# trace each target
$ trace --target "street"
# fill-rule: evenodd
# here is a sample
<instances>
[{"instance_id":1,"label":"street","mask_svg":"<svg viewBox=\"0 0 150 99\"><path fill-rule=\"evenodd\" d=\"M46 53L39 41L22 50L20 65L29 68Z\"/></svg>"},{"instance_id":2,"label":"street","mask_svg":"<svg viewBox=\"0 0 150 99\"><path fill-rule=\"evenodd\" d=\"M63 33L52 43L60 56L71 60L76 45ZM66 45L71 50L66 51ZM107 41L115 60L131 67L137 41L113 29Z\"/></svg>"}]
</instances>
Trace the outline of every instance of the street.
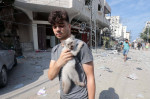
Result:
<instances>
[{"instance_id":1,"label":"street","mask_svg":"<svg viewBox=\"0 0 150 99\"><path fill-rule=\"evenodd\" d=\"M128 58L126 62L124 62L123 56L121 51L119 54L112 50L108 50L98 49L97 52L93 49L94 63L94 67L96 86L96 95L95 99L150 99L150 89L149 85L150 79L149 74L150 76L150 50L147 51L143 50L138 50L130 49L128 56ZM5 88L1 88L0 91L0 99L59 99L59 84L58 77L52 81L49 80L47 74L49 66L50 58L50 52L25 52L23 57L19 57L18 60L18 65L12 69L9 73L8 77L9 79L8 84ZM44 90L46 91L38 95L36 94L40 91L38 90Z\"/></svg>"}]
</instances>

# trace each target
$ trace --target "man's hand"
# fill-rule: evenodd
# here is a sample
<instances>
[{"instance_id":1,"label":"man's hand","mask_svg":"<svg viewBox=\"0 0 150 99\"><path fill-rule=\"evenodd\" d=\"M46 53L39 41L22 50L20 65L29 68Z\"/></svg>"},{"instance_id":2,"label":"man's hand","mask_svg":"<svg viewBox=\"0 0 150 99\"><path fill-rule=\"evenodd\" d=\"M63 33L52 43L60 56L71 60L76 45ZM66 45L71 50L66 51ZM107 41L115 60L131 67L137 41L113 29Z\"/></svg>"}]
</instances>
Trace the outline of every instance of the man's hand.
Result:
<instances>
[{"instance_id":1,"label":"man's hand","mask_svg":"<svg viewBox=\"0 0 150 99\"><path fill-rule=\"evenodd\" d=\"M69 49L65 49L67 50L62 51L58 60L57 61L57 65L61 67L63 67L68 61L72 59L73 56Z\"/></svg>"},{"instance_id":2,"label":"man's hand","mask_svg":"<svg viewBox=\"0 0 150 99\"><path fill-rule=\"evenodd\" d=\"M57 61L51 60L49 68L48 75L49 79L52 80L57 76L61 68L62 67L70 60L71 60L73 55L72 54L69 49L62 51L58 60Z\"/></svg>"}]
</instances>

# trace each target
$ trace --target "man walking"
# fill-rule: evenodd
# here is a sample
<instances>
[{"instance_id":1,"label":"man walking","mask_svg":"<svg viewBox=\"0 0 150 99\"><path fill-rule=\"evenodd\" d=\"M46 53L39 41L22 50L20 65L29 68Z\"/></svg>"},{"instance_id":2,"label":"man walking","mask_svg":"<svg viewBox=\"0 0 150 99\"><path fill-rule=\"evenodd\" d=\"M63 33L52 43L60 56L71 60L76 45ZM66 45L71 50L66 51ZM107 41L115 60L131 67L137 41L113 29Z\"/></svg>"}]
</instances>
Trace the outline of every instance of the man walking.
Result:
<instances>
[{"instance_id":1,"label":"man walking","mask_svg":"<svg viewBox=\"0 0 150 99\"><path fill-rule=\"evenodd\" d=\"M51 59L49 67L48 76L50 80L53 80L57 75L59 76L60 86L60 98L63 99L94 99L95 97L95 83L94 72L93 57L91 52L88 47L86 43L84 43L84 44L77 56L75 56L76 58L76 64L75 68L77 71L81 82L83 82L87 85L84 87L78 86L73 83L72 81L71 86L71 87L68 93L69 94L65 94L62 89L62 81L61 74L63 66L70 60L74 57L73 56L69 50L62 51L63 47L63 46L62 42L71 36L71 24L69 24L69 19L68 15L66 11L53 11L52 13L51 11L49 18L48 17L49 22L52 26L53 31L55 35L60 41L61 43L55 46L52 50L51 55ZM79 40L77 39L76 39L77 41Z\"/></svg>"},{"instance_id":2,"label":"man walking","mask_svg":"<svg viewBox=\"0 0 150 99\"><path fill-rule=\"evenodd\" d=\"M129 51L129 49L131 45L128 40L129 39L126 39L122 46L123 48L124 61L124 63L127 59L127 55Z\"/></svg>"}]
</instances>

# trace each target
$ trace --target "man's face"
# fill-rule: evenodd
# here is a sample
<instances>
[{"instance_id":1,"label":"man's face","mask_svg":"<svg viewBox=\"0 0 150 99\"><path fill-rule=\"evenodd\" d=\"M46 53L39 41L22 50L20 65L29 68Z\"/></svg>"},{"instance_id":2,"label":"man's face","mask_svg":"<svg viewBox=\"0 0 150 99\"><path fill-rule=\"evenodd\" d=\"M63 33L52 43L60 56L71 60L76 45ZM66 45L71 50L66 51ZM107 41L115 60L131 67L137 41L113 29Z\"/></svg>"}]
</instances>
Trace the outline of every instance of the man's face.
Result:
<instances>
[{"instance_id":1,"label":"man's face","mask_svg":"<svg viewBox=\"0 0 150 99\"><path fill-rule=\"evenodd\" d=\"M129 40L125 40L126 44L128 41Z\"/></svg>"},{"instance_id":2,"label":"man's face","mask_svg":"<svg viewBox=\"0 0 150 99\"><path fill-rule=\"evenodd\" d=\"M70 35L71 25L65 21L62 21L62 22L54 24L52 27L53 31L55 35L59 40L63 40L67 39Z\"/></svg>"}]
</instances>

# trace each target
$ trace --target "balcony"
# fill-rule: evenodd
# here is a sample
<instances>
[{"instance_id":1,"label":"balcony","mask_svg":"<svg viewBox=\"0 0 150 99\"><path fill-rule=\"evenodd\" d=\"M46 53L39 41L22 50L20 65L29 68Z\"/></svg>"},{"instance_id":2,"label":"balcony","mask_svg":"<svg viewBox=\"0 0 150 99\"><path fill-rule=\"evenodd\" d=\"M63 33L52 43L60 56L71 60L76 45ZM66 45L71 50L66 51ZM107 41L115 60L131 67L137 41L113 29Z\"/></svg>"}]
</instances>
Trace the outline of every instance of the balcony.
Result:
<instances>
[{"instance_id":1,"label":"balcony","mask_svg":"<svg viewBox=\"0 0 150 99\"><path fill-rule=\"evenodd\" d=\"M111 9L107 2L105 0L104 3L104 13L107 14L111 13Z\"/></svg>"},{"instance_id":2,"label":"balcony","mask_svg":"<svg viewBox=\"0 0 150 99\"><path fill-rule=\"evenodd\" d=\"M62 7L67 9L68 8L72 8L72 0L15 0L15 1L14 5L18 7L24 8L32 11L33 11L48 12L53 9L57 10L58 7L58 9L62 8Z\"/></svg>"}]
</instances>

